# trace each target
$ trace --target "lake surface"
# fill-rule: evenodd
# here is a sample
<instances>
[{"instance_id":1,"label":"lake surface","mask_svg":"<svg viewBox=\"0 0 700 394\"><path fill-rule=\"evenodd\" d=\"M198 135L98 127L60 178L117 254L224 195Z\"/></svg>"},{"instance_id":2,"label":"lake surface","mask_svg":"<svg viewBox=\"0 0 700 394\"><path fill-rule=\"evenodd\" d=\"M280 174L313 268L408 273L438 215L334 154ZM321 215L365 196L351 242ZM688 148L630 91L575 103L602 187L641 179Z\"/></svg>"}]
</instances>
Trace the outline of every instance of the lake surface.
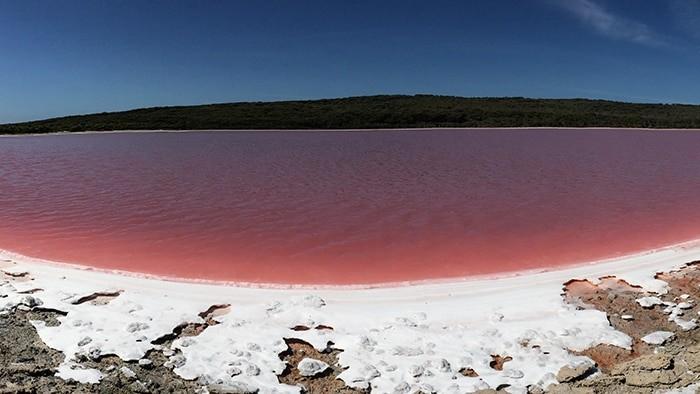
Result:
<instances>
[{"instance_id":1,"label":"lake surface","mask_svg":"<svg viewBox=\"0 0 700 394\"><path fill-rule=\"evenodd\" d=\"M30 256L97 267L185 278L248 282L316 284L365 284L501 273L591 261L700 238L700 132L579 130L444 130L440 131L324 132L259 132L126 133L37 136L0 138L0 248Z\"/></svg>"}]
</instances>

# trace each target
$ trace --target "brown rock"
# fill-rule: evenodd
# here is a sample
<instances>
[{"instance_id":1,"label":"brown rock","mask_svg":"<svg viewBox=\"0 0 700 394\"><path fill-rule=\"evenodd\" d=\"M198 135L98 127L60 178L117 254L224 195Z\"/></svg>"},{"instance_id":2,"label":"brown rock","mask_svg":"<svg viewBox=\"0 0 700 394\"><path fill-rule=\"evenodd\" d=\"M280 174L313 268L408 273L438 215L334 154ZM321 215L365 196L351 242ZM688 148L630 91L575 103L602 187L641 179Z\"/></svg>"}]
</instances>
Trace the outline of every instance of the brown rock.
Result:
<instances>
[{"instance_id":1,"label":"brown rock","mask_svg":"<svg viewBox=\"0 0 700 394\"><path fill-rule=\"evenodd\" d=\"M687 364L689 369L694 372L700 372L700 345L696 345L688 348L687 353L684 354L683 359Z\"/></svg>"},{"instance_id":2,"label":"brown rock","mask_svg":"<svg viewBox=\"0 0 700 394\"><path fill-rule=\"evenodd\" d=\"M595 366L592 362L587 362L575 367L567 366L560 369L557 375L558 382L563 383L571 382L583 379L595 370Z\"/></svg>"},{"instance_id":3,"label":"brown rock","mask_svg":"<svg viewBox=\"0 0 700 394\"><path fill-rule=\"evenodd\" d=\"M627 372L632 371L649 371L669 369L672 365L672 359L669 355L663 354L652 354L648 355L645 355L631 361L626 362L615 367L611 371L611 375L619 375L621 374L626 375Z\"/></svg>"},{"instance_id":4,"label":"brown rock","mask_svg":"<svg viewBox=\"0 0 700 394\"><path fill-rule=\"evenodd\" d=\"M626 384L631 386L642 387L651 387L659 385L669 385L680 381L679 372L673 368L673 360L669 355L663 354L652 354L643 356L615 367L611 372L614 375L624 375Z\"/></svg>"},{"instance_id":5,"label":"brown rock","mask_svg":"<svg viewBox=\"0 0 700 394\"><path fill-rule=\"evenodd\" d=\"M658 370L654 371L630 371L625 374L625 381L628 385L640 387L654 387L658 385L669 385L681 380L677 372L673 370Z\"/></svg>"},{"instance_id":6,"label":"brown rock","mask_svg":"<svg viewBox=\"0 0 700 394\"><path fill-rule=\"evenodd\" d=\"M477 377L479 376L477 372L472 368L463 368L458 371L464 376L469 377Z\"/></svg>"},{"instance_id":7,"label":"brown rock","mask_svg":"<svg viewBox=\"0 0 700 394\"><path fill-rule=\"evenodd\" d=\"M547 390L547 394L594 394L595 392L594 388L582 387L575 387L567 385L551 385Z\"/></svg>"},{"instance_id":8,"label":"brown rock","mask_svg":"<svg viewBox=\"0 0 700 394\"><path fill-rule=\"evenodd\" d=\"M491 368L495 370L502 371L505 363L511 361L512 357L508 356L494 355L492 355L492 360L489 364Z\"/></svg>"}]
</instances>

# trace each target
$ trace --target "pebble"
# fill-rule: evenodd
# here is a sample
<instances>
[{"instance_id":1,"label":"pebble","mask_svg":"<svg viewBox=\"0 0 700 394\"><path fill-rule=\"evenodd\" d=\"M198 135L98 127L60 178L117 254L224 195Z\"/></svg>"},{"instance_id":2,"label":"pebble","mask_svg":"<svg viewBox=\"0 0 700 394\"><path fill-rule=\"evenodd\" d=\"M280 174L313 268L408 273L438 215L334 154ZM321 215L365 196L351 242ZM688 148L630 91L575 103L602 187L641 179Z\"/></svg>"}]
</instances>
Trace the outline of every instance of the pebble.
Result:
<instances>
[{"instance_id":1,"label":"pebble","mask_svg":"<svg viewBox=\"0 0 700 394\"><path fill-rule=\"evenodd\" d=\"M132 379L136 378L137 375L132 370L125 366L123 366L120 368L120 372L128 379Z\"/></svg>"},{"instance_id":2,"label":"pebble","mask_svg":"<svg viewBox=\"0 0 700 394\"><path fill-rule=\"evenodd\" d=\"M673 332L663 331L657 331L649 334L641 338L643 342L654 345L660 345L666 342L666 341L674 336Z\"/></svg>"},{"instance_id":3,"label":"pebble","mask_svg":"<svg viewBox=\"0 0 700 394\"><path fill-rule=\"evenodd\" d=\"M145 358L138 360L138 365L142 367L148 368L152 366L153 363L152 360Z\"/></svg>"},{"instance_id":4,"label":"pebble","mask_svg":"<svg viewBox=\"0 0 700 394\"><path fill-rule=\"evenodd\" d=\"M310 358L303 358L299 363L297 367L300 373L300 375L309 377L311 376L315 376L325 371L329 368L328 364L322 361Z\"/></svg>"},{"instance_id":5,"label":"pebble","mask_svg":"<svg viewBox=\"0 0 700 394\"><path fill-rule=\"evenodd\" d=\"M441 372L450 372L451 370L451 366L449 362L445 359L440 359L438 362L438 370Z\"/></svg>"},{"instance_id":6,"label":"pebble","mask_svg":"<svg viewBox=\"0 0 700 394\"><path fill-rule=\"evenodd\" d=\"M637 303L644 308L650 308L656 305L660 305L664 302L659 298L655 296L646 296L648 297L643 297L635 300Z\"/></svg>"},{"instance_id":7,"label":"pebble","mask_svg":"<svg viewBox=\"0 0 700 394\"><path fill-rule=\"evenodd\" d=\"M171 368L178 368L184 366L186 362L186 358L184 356L180 355L176 355L172 357L171 357L168 362L164 363L164 366Z\"/></svg>"}]
</instances>

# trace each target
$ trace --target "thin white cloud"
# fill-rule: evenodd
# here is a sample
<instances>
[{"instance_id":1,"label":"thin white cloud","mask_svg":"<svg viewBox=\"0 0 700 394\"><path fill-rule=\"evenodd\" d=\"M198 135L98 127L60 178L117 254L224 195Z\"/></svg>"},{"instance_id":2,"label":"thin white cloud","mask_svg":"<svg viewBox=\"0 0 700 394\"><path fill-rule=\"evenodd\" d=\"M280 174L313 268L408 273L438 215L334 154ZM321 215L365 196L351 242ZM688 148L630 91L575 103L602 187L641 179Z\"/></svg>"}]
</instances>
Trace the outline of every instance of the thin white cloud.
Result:
<instances>
[{"instance_id":1,"label":"thin white cloud","mask_svg":"<svg viewBox=\"0 0 700 394\"><path fill-rule=\"evenodd\" d=\"M599 4L591 0L557 0L552 2L570 13L582 22L593 29L600 34L614 39L623 40L645 45L654 46L662 46L666 43L645 24L611 13Z\"/></svg>"}]
</instances>

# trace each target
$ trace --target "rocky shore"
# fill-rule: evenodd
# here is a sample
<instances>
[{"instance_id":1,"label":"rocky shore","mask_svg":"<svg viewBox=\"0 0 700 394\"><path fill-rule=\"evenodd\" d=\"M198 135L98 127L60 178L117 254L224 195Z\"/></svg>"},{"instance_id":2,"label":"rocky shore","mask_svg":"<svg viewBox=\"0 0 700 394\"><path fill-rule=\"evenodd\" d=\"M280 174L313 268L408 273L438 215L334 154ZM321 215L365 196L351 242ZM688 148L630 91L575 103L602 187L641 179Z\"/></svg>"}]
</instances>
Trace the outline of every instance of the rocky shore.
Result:
<instances>
[{"instance_id":1,"label":"rocky shore","mask_svg":"<svg viewBox=\"0 0 700 394\"><path fill-rule=\"evenodd\" d=\"M700 262L695 262L678 271L657 274L657 278L669 283L668 293L661 295L649 295L640 288L613 277L605 278L597 285L586 281L571 281L565 285L565 300L582 308L594 308L605 312L612 327L632 337L634 341L631 349L627 350L609 346L597 346L581 353L594 360L590 368L582 368L574 371L562 370L558 378L563 384L552 386L549 393L643 393L674 392L691 393L700 392L700 332L697 328L700 311Z\"/></svg>"},{"instance_id":2,"label":"rocky shore","mask_svg":"<svg viewBox=\"0 0 700 394\"><path fill-rule=\"evenodd\" d=\"M9 393L166 393L252 393L259 392L241 387L237 389L195 380L186 380L173 373L174 364L168 360L173 352L166 349L175 337L196 336L202 328L192 325L183 328L176 336L163 341L161 347L148 353L146 357L138 361L127 362L113 355L82 359L81 364L87 368L99 370L103 376L99 383L82 383L72 379L63 379L55 375L65 356L43 343L30 321L42 321L50 325L59 323L55 318L56 312L22 306L9 313L3 313L0 318L0 394ZM279 355L289 365L279 377L279 382L302 387L306 393L338 393L345 394L370 392L349 388L336 376L343 370L337 363L337 355L341 350L331 349L319 352L306 342L291 339L287 341L289 349ZM304 367L304 361L308 363L310 359L317 363L316 367Z\"/></svg>"}]
</instances>

